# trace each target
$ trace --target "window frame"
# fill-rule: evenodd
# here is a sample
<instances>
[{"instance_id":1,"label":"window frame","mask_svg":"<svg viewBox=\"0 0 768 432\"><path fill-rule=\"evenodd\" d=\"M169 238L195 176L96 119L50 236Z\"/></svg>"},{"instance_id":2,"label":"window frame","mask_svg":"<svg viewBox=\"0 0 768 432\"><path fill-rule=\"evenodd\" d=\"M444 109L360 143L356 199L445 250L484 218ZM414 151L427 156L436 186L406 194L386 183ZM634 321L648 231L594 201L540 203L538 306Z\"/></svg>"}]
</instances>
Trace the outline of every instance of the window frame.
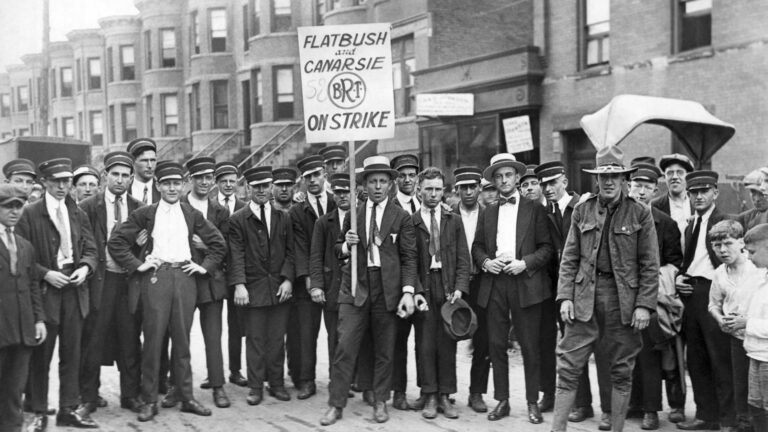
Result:
<instances>
[{"instance_id":1,"label":"window frame","mask_svg":"<svg viewBox=\"0 0 768 432\"><path fill-rule=\"evenodd\" d=\"M131 81L136 80L136 73L135 50L135 46L130 44L126 45L120 45L119 49L120 57L120 75L121 81ZM125 53L129 48L132 53L132 63L127 63L125 60Z\"/></svg>"},{"instance_id":2,"label":"window frame","mask_svg":"<svg viewBox=\"0 0 768 432\"><path fill-rule=\"evenodd\" d=\"M143 36L144 36L145 62L145 69L150 71L153 67L152 55L153 49L152 51L151 30L145 30Z\"/></svg>"},{"instance_id":3,"label":"window frame","mask_svg":"<svg viewBox=\"0 0 768 432\"><path fill-rule=\"evenodd\" d=\"M67 97L72 97L74 93L74 74L73 69L70 65L66 67L59 67L60 89L60 97L64 98ZM65 80L65 71L69 71L69 81Z\"/></svg>"},{"instance_id":4,"label":"window frame","mask_svg":"<svg viewBox=\"0 0 768 432\"><path fill-rule=\"evenodd\" d=\"M190 39L191 55L200 54L200 31L199 14L197 10L195 10L190 13Z\"/></svg>"},{"instance_id":5,"label":"window frame","mask_svg":"<svg viewBox=\"0 0 768 432\"><path fill-rule=\"evenodd\" d=\"M106 61L107 79L107 83L110 83L114 81L114 52L113 47L109 46L111 47L107 47L106 54Z\"/></svg>"},{"instance_id":6,"label":"window frame","mask_svg":"<svg viewBox=\"0 0 768 432\"><path fill-rule=\"evenodd\" d=\"M208 32L209 52L213 53L222 52L228 52L228 29L229 31L227 8L212 8L208 10L208 26L209 24ZM223 13L223 21L224 25L223 29L214 29L214 14L218 13ZM214 32L220 32L223 30L225 36L214 37Z\"/></svg>"},{"instance_id":7,"label":"window frame","mask_svg":"<svg viewBox=\"0 0 768 432\"><path fill-rule=\"evenodd\" d=\"M694 51L711 49L712 45L712 19L713 1L710 0L709 8L703 11L697 11L693 12L688 16L684 10L686 4L698 0L672 0L673 4L673 26L674 30L672 33L673 38L672 43L672 53L676 54ZM684 42L685 22L686 18L706 17L707 15L709 27L708 31L709 35L709 43L704 45L690 46L683 47Z\"/></svg>"},{"instance_id":8,"label":"window frame","mask_svg":"<svg viewBox=\"0 0 768 432\"><path fill-rule=\"evenodd\" d=\"M396 105L395 110L396 117L406 117L414 114L414 105L411 99L413 88L415 84L415 79L412 73L416 70L415 55L415 38L413 34L409 34L392 40L391 44L392 48L393 90L395 94ZM397 106L398 92L402 92L402 106ZM410 44L411 50L408 50Z\"/></svg>"},{"instance_id":9,"label":"window frame","mask_svg":"<svg viewBox=\"0 0 768 432\"><path fill-rule=\"evenodd\" d=\"M607 21L602 21L590 24L588 22L588 6L589 0L579 0L579 32L578 39L579 43L578 56L578 60L579 70L597 69L606 67L610 65L610 26L611 22L610 13L610 0L601 0L607 2L608 12L608 17ZM589 59L589 46L592 41L597 41L598 45L598 62L594 63L588 63ZM601 25L607 23L608 31L606 31L590 34L590 27ZM607 55L605 52L607 46Z\"/></svg>"},{"instance_id":10,"label":"window frame","mask_svg":"<svg viewBox=\"0 0 768 432\"><path fill-rule=\"evenodd\" d=\"M283 120L295 120L296 89L295 86L296 84L295 69L293 65L287 65L285 66L274 66L272 70L273 72L273 87L274 107L273 112L274 120L278 121ZM291 79L290 93L280 93L280 73L283 71L289 71ZM280 101L280 97L290 96L291 101ZM290 110L290 116L286 115ZM289 110L288 104L290 104L290 108Z\"/></svg>"},{"instance_id":11,"label":"window frame","mask_svg":"<svg viewBox=\"0 0 768 432\"><path fill-rule=\"evenodd\" d=\"M131 103L129 104L121 104L122 136L124 142L128 142L138 137L138 129L137 108L135 103ZM133 108L133 128L128 128L128 121L127 121L129 108Z\"/></svg>"},{"instance_id":12,"label":"window frame","mask_svg":"<svg viewBox=\"0 0 768 432\"><path fill-rule=\"evenodd\" d=\"M2 93L0 96L0 117L10 117L12 108L11 99L11 93Z\"/></svg>"},{"instance_id":13,"label":"window frame","mask_svg":"<svg viewBox=\"0 0 768 432\"><path fill-rule=\"evenodd\" d=\"M292 0L270 0L271 24L271 32L276 33L291 32L293 29L293 23L292 12L293 4ZM277 3L282 1L288 3L287 7L288 13L277 13L278 10ZM280 9L281 10L287 9L283 5Z\"/></svg>"},{"instance_id":14,"label":"window frame","mask_svg":"<svg viewBox=\"0 0 768 432\"><path fill-rule=\"evenodd\" d=\"M61 134L62 137L74 138L75 134L75 121L74 117L61 117L61 123L62 127ZM69 126L71 126L71 134L68 133Z\"/></svg>"},{"instance_id":15,"label":"window frame","mask_svg":"<svg viewBox=\"0 0 768 432\"><path fill-rule=\"evenodd\" d=\"M162 28L158 31L160 35L159 40L161 57L160 58L160 68L173 68L177 67L178 42L175 28ZM168 34L172 35L173 45L171 48L165 46L166 38L167 33ZM171 53L173 55L166 56L167 52Z\"/></svg>"},{"instance_id":16,"label":"window frame","mask_svg":"<svg viewBox=\"0 0 768 432\"><path fill-rule=\"evenodd\" d=\"M263 110L264 108L263 75L261 69L257 68L252 71L251 83L252 99L252 117L251 122L252 124L264 122Z\"/></svg>"},{"instance_id":17,"label":"window frame","mask_svg":"<svg viewBox=\"0 0 768 432\"><path fill-rule=\"evenodd\" d=\"M25 112L29 111L29 103L30 99L29 94L29 89L27 85L16 86L17 99L16 112ZM22 103L22 89L26 94L26 102Z\"/></svg>"},{"instance_id":18,"label":"window frame","mask_svg":"<svg viewBox=\"0 0 768 432\"><path fill-rule=\"evenodd\" d=\"M101 89L101 84L103 73L101 65L101 57L89 57L86 61L87 65L88 79L88 90L97 90ZM94 75L92 66L95 61L98 65L98 75Z\"/></svg>"},{"instance_id":19,"label":"window frame","mask_svg":"<svg viewBox=\"0 0 768 432\"><path fill-rule=\"evenodd\" d=\"M161 107L162 129L162 136L166 137L171 136L179 136L179 98L177 93L166 93L161 95ZM171 98L175 100L175 114L168 114L168 102ZM175 128L170 129L171 125ZM170 122L169 119L175 120Z\"/></svg>"},{"instance_id":20,"label":"window frame","mask_svg":"<svg viewBox=\"0 0 768 432\"><path fill-rule=\"evenodd\" d=\"M210 81L211 109L211 129L229 129L229 80L214 80ZM217 86L220 86L226 90L226 103L216 105L216 96ZM226 119L226 122L218 122L217 119Z\"/></svg>"},{"instance_id":21,"label":"window frame","mask_svg":"<svg viewBox=\"0 0 768 432\"><path fill-rule=\"evenodd\" d=\"M89 128L89 134L90 142L94 145L103 145L104 123L104 115L102 110L93 110L88 112ZM98 122L100 125L100 131L97 133L95 126ZM97 114L99 117L99 122L94 121Z\"/></svg>"}]
</instances>

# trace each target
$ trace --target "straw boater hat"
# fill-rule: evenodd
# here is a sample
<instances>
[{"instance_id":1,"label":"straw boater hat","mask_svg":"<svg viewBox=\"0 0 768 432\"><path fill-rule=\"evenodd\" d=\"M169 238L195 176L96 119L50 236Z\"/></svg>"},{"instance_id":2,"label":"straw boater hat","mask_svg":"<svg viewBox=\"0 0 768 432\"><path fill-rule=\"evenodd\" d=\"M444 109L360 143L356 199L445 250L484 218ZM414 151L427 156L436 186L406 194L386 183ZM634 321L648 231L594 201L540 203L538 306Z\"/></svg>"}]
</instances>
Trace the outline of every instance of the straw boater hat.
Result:
<instances>
[{"instance_id":1,"label":"straw boater hat","mask_svg":"<svg viewBox=\"0 0 768 432\"><path fill-rule=\"evenodd\" d=\"M628 174L638 169L632 167L626 168L623 164L624 155L621 149L616 146L608 146L602 148L597 152L596 159L596 167L593 169L583 169L583 171L592 174Z\"/></svg>"},{"instance_id":2,"label":"straw boater hat","mask_svg":"<svg viewBox=\"0 0 768 432\"><path fill-rule=\"evenodd\" d=\"M383 173L388 175L392 179L399 177L399 172L395 169L391 168L389 159L385 156L372 156L365 159L363 165L363 169L359 174L360 178L364 180L368 175L376 173Z\"/></svg>"},{"instance_id":3,"label":"straw boater hat","mask_svg":"<svg viewBox=\"0 0 768 432\"><path fill-rule=\"evenodd\" d=\"M492 157L490 161L490 166L485 169L482 176L487 180L491 182L493 181L493 177L496 170L503 167L511 167L515 169L520 176L524 176L527 170L526 165L521 162L517 161L513 154L507 153L500 153Z\"/></svg>"}]
</instances>

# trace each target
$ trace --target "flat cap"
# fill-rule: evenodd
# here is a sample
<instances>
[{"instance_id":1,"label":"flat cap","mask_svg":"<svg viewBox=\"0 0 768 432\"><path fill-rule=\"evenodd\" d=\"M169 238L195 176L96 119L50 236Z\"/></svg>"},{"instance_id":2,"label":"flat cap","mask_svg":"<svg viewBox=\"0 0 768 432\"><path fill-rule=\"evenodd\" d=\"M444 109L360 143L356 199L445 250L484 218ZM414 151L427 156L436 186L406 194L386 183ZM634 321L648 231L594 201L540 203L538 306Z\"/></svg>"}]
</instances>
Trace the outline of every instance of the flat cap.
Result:
<instances>
[{"instance_id":1,"label":"flat cap","mask_svg":"<svg viewBox=\"0 0 768 432\"><path fill-rule=\"evenodd\" d=\"M538 166L534 164L529 164L527 165L526 166L526 171L520 178L518 183L522 183L524 178L525 179L531 177L539 179L537 178L539 177L535 174L535 170Z\"/></svg>"},{"instance_id":2,"label":"flat cap","mask_svg":"<svg viewBox=\"0 0 768 432\"><path fill-rule=\"evenodd\" d=\"M155 177L157 182L160 183L166 180L183 180L184 169L180 163L174 161L168 160L163 161L159 161L155 169Z\"/></svg>"},{"instance_id":3,"label":"flat cap","mask_svg":"<svg viewBox=\"0 0 768 432\"><path fill-rule=\"evenodd\" d=\"M67 158L57 158L40 163L38 169L43 177L56 179L63 178L68 178L73 176L71 159Z\"/></svg>"},{"instance_id":4,"label":"flat cap","mask_svg":"<svg viewBox=\"0 0 768 432\"><path fill-rule=\"evenodd\" d=\"M210 157L199 157L188 160L185 165L190 176L196 176L214 173L216 163L214 158Z\"/></svg>"},{"instance_id":5,"label":"flat cap","mask_svg":"<svg viewBox=\"0 0 768 432\"><path fill-rule=\"evenodd\" d=\"M688 156L678 153L673 154L665 155L661 157L659 162L659 166L662 172L665 171L668 166L676 163L681 165L689 172L694 171L694 167L692 161Z\"/></svg>"},{"instance_id":6,"label":"flat cap","mask_svg":"<svg viewBox=\"0 0 768 432\"><path fill-rule=\"evenodd\" d=\"M128 152L122 151L115 151L107 154L104 158L104 166L105 171L111 168L116 165L122 165L127 167L133 170L134 159L132 155Z\"/></svg>"},{"instance_id":7,"label":"flat cap","mask_svg":"<svg viewBox=\"0 0 768 432\"><path fill-rule=\"evenodd\" d=\"M243 174L245 178L247 183L252 186L265 183L271 183L273 179L273 174L271 166L259 166L255 167L252 167L246 170Z\"/></svg>"},{"instance_id":8,"label":"flat cap","mask_svg":"<svg viewBox=\"0 0 768 432\"><path fill-rule=\"evenodd\" d=\"M272 183L277 185L284 184L295 184L298 178L298 174L296 170L292 168L286 167L278 168L272 171L273 177Z\"/></svg>"},{"instance_id":9,"label":"flat cap","mask_svg":"<svg viewBox=\"0 0 768 432\"><path fill-rule=\"evenodd\" d=\"M13 160L7 163L3 167L3 173L6 178L11 178L9 177L15 174L25 174L30 175L36 178L37 174L35 169L34 164L31 160L21 158Z\"/></svg>"},{"instance_id":10,"label":"flat cap","mask_svg":"<svg viewBox=\"0 0 768 432\"><path fill-rule=\"evenodd\" d=\"M477 184L481 182L482 176L482 171L479 167L471 166L463 167L456 168L453 172L454 177L455 181L455 186L458 186L470 184Z\"/></svg>"},{"instance_id":11,"label":"flat cap","mask_svg":"<svg viewBox=\"0 0 768 432\"><path fill-rule=\"evenodd\" d=\"M326 163L337 160L344 161L347 156L346 147L343 145L329 145L319 151L319 155L323 158L324 163Z\"/></svg>"},{"instance_id":12,"label":"flat cap","mask_svg":"<svg viewBox=\"0 0 768 432\"><path fill-rule=\"evenodd\" d=\"M27 196L22 187L14 184L0 184L0 206L4 206L14 202L17 202L23 205L27 200Z\"/></svg>"},{"instance_id":13,"label":"flat cap","mask_svg":"<svg viewBox=\"0 0 768 432\"><path fill-rule=\"evenodd\" d=\"M687 191L702 189L716 188L718 183L719 175L717 172L704 170L690 172L686 176Z\"/></svg>"}]
</instances>

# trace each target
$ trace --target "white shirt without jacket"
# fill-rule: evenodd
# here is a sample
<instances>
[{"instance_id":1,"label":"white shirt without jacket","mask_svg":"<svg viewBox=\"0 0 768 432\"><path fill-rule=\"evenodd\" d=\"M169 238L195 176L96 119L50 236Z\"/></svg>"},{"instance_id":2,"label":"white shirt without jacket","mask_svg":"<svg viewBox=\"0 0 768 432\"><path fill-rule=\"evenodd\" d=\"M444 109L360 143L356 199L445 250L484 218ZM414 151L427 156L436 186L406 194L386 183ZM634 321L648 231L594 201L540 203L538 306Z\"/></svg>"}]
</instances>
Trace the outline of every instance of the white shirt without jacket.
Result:
<instances>
[{"instance_id":1,"label":"white shirt without jacket","mask_svg":"<svg viewBox=\"0 0 768 432\"><path fill-rule=\"evenodd\" d=\"M107 239L109 239L117 222L114 207L116 196L107 189L105 191L105 196ZM113 260L105 244L106 252L106 267L110 272L117 273L122 273L125 271ZM118 222L122 223L126 221L128 217L128 208L125 194L123 194L120 201L121 215L121 220Z\"/></svg>"},{"instance_id":2,"label":"white shirt without jacket","mask_svg":"<svg viewBox=\"0 0 768 432\"><path fill-rule=\"evenodd\" d=\"M153 240L153 248L152 255L161 260L170 263L183 262L191 260L191 254L188 237L188 228L179 202L170 204L162 199L158 205L152 236Z\"/></svg>"},{"instance_id":3,"label":"white shirt without jacket","mask_svg":"<svg viewBox=\"0 0 768 432\"><path fill-rule=\"evenodd\" d=\"M422 219L425 224L427 229L431 236L432 231L431 220L431 210L424 205L421 209L421 215ZM440 252L438 249L436 255L432 256L430 267L430 269L442 269L442 263L436 260L436 256L439 256ZM438 232L438 236L441 236L439 231L441 223L441 209L438 203L438 207L433 210L435 215Z\"/></svg>"},{"instance_id":4,"label":"white shirt without jacket","mask_svg":"<svg viewBox=\"0 0 768 432\"><path fill-rule=\"evenodd\" d=\"M759 361L768 362L768 270L764 269L759 269L761 276L759 279L759 285L756 289L749 308L747 312L747 321L744 340L744 347L749 357Z\"/></svg>"},{"instance_id":5,"label":"white shirt without jacket","mask_svg":"<svg viewBox=\"0 0 768 432\"><path fill-rule=\"evenodd\" d=\"M739 279L733 279L728 273L726 264L722 264L715 270L709 294L709 304L708 309L710 312L714 310L725 316L732 314L745 315L763 274L751 261L747 260L743 265ZM740 339L744 340L744 330L740 330L732 335Z\"/></svg>"},{"instance_id":6,"label":"white shirt without jacket","mask_svg":"<svg viewBox=\"0 0 768 432\"><path fill-rule=\"evenodd\" d=\"M64 225L63 228L70 238L68 252L65 254L61 245L57 253L57 263L60 270L64 265L73 264L73 253L71 237L71 229L67 206L66 207L65 199L58 200L46 191L46 205L49 216L53 223L60 229L57 219L57 209L60 207Z\"/></svg>"},{"instance_id":7,"label":"white shirt without jacket","mask_svg":"<svg viewBox=\"0 0 768 432\"><path fill-rule=\"evenodd\" d=\"M499 212L497 224L497 237L496 239L497 247L496 258L504 256L511 259L516 259L516 235L517 219L520 202L520 196L518 192L514 192L510 197L515 197L516 203L514 204L508 203L504 205L499 205Z\"/></svg>"}]
</instances>

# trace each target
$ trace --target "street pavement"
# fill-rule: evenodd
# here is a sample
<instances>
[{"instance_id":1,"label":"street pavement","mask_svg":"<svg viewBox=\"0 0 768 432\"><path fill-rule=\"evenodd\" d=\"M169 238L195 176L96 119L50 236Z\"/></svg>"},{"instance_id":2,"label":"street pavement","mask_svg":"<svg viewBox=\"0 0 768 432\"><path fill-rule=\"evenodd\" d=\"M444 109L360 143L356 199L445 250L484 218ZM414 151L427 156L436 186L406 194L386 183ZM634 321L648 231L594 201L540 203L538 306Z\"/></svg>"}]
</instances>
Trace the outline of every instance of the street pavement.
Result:
<instances>
[{"instance_id":1,"label":"street pavement","mask_svg":"<svg viewBox=\"0 0 768 432\"><path fill-rule=\"evenodd\" d=\"M325 331L321 328L318 346L317 385L319 393L304 402L295 398L296 393L286 372L286 386L292 398L290 402L280 402L265 393L265 400L258 406L250 406L246 403L247 389L227 383L225 389L232 403L231 408L219 409L213 405L211 390L199 390L199 383L206 377L204 348L202 336L196 314L192 332L192 364L196 398L214 412L209 418L179 412L179 408L161 409L153 421L144 423L138 422L135 414L119 407L119 377L116 367L103 367L100 393L109 403L108 407L100 409L92 415L102 431L164 432L168 431L225 432L249 430L285 432L326 431L399 431L448 432L471 431L531 431L548 432L551 426L552 413L544 413L544 424L532 425L527 420L524 395L524 380L522 359L518 352L510 349L510 402L512 410L510 417L494 422L487 421L486 415L473 412L466 404L468 395L471 345L468 341L460 342L457 352L457 367L458 393L454 395L461 418L454 420L447 419L440 414L433 420L424 419L419 412L395 411L388 402L390 420L382 425L372 420L372 408L364 403L359 392L350 400L341 420L329 427L320 427L319 420L327 409L328 383L329 379L327 348ZM595 412L596 416L581 423L569 423L569 430L578 432L597 431L600 414L595 369L592 363L591 368ZM49 406L58 407L58 359L54 357L51 367ZM418 398L419 390L415 383L415 362L413 356L413 331L410 344L408 400ZM492 377L489 381L489 391L485 398L490 410L495 406ZM640 431L640 420L630 418L626 424L626 431ZM677 430L666 418L666 413L660 413L661 430ZM49 430L74 431L78 429L55 427L55 416L50 416ZM689 390L686 415L692 416L694 404ZM223 337L225 370L227 365L226 328ZM31 414L25 418L29 422Z\"/></svg>"}]
</instances>

